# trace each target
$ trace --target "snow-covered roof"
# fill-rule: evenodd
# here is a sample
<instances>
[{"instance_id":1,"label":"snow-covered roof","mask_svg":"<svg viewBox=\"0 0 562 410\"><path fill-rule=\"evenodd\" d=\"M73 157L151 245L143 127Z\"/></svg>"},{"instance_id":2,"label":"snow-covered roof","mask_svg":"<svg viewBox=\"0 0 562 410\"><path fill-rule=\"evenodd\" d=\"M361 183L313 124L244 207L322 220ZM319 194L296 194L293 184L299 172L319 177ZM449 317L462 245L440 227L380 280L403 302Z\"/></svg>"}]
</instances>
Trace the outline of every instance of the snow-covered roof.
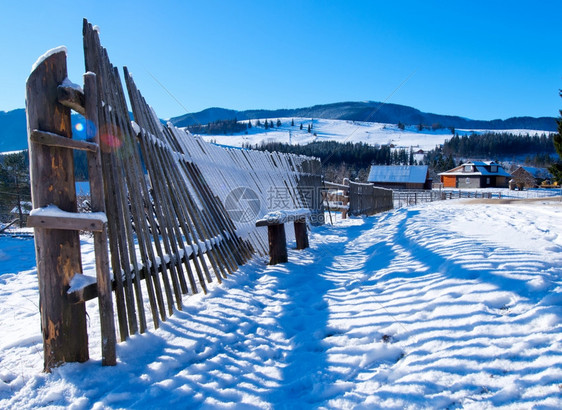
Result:
<instances>
[{"instance_id":1,"label":"snow-covered roof","mask_svg":"<svg viewBox=\"0 0 562 410\"><path fill-rule=\"evenodd\" d=\"M533 167L527 166L523 166L520 168L522 168L536 178L543 178L548 179L546 178L551 178L552 176L548 170L544 168Z\"/></svg>"},{"instance_id":2,"label":"snow-covered roof","mask_svg":"<svg viewBox=\"0 0 562 410\"><path fill-rule=\"evenodd\" d=\"M511 174L505 171L502 166L497 163L493 161L469 161L459 166L447 171L438 174L438 175L457 176L498 176L511 177ZM473 171L465 171L465 166L472 166ZM497 166L497 171L492 173L491 166Z\"/></svg>"},{"instance_id":3,"label":"snow-covered roof","mask_svg":"<svg viewBox=\"0 0 562 410\"><path fill-rule=\"evenodd\" d=\"M425 165L421 166L390 166L372 165L368 179L369 182L390 183L425 183L427 178L428 166Z\"/></svg>"},{"instance_id":4,"label":"snow-covered roof","mask_svg":"<svg viewBox=\"0 0 562 410\"><path fill-rule=\"evenodd\" d=\"M487 169L485 166L481 166L477 165L476 168L478 172L479 173L484 176L500 176L511 177L511 174L510 174L506 171L499 165L497 165L497 172L491 172L488 167Z\"/></svg>"}]
</instances>

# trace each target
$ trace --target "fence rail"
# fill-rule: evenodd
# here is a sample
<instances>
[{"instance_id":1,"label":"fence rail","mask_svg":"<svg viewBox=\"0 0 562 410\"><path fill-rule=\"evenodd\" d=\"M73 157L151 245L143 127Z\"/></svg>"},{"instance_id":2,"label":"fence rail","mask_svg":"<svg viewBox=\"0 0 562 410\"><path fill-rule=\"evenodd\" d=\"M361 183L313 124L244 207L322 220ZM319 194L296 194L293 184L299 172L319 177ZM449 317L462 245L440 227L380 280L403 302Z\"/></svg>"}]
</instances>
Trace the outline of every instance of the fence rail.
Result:
<instances>
[{"instance_id":1,"label":"fence rail","mask_svg":"<svg viewBox=\"0 0 562 410\"><path fill-rule=\"evenodd\" d=\"M469 198L490 198L497 197L498 193L494 193L490 191L460 190L397 190L393 192L394 207L398 208L420 204L420 203L454 199Z\"/></svg>"}]
</instances>

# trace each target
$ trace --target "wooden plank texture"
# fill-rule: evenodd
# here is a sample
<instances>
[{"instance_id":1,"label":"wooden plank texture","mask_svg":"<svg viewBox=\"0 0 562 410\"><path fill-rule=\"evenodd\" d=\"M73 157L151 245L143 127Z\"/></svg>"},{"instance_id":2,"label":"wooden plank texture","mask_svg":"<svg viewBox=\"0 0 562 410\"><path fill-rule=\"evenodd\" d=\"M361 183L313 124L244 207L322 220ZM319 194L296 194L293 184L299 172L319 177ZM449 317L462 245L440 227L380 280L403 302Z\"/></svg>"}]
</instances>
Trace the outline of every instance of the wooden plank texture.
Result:
<instances>
[{"instance_id":1,"label":"wooden plank texture","mask_svg":"<svg viewBox=\"0 0 562 410\"><path fill-rule=\"evenodd\" d=\"M41 317L44 351L44 370L48 371L64 362L83 362L89 359L86 323L85 304L71 304L64 295L74 275L82 271L78 231L35 228L35 237ZM26 104L28 139L34 130L40 130L71 138L70 109L58 103L57 88L67 76L66 53L62 51L52 53L39 63L29 77L26 84ZM74 183L72 150L42 145L29 140L29 145L31 186L33 207L38 208L53 204L65 211L76 212L76 196Z\"/></svg>"}]
</instances>

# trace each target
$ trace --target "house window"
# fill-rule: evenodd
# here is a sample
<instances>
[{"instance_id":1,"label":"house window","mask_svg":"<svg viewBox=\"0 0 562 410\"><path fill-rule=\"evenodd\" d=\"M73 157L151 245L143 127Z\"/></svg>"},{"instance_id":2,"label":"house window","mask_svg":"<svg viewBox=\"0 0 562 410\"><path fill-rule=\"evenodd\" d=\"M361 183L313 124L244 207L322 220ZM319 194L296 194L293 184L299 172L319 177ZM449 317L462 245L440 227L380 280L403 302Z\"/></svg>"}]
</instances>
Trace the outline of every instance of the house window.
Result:
<instances>
[{"instance_id":1,"label":"house window","mask_svg":"<svg viewBox=\"0 0 562 410\"><path fill-rule=\"evenodd\" d=\"M489 177L487 178L486 179L486 185L488 185L489 186L491 182Z\"/></svg>"},{"instance_id":2,"label":"house window","mask_svg":"<svg viewBox=\"0 0 562 410\"><path fill-rule=\"evenodd\" d=\"M493 173L497 173L498 171L498 166L496 165L491 165L490 170Z\"/></svg>"},{"instance_id":3,"label":"house window","mask_svg":"<svg viewBox=\"0 0 562 410\"><path fill-rule=\"evenodd\" d=\"M472 172L473 168L472 165L465 165L464 168L464 172Z\"/></svg>"}]
</instances>

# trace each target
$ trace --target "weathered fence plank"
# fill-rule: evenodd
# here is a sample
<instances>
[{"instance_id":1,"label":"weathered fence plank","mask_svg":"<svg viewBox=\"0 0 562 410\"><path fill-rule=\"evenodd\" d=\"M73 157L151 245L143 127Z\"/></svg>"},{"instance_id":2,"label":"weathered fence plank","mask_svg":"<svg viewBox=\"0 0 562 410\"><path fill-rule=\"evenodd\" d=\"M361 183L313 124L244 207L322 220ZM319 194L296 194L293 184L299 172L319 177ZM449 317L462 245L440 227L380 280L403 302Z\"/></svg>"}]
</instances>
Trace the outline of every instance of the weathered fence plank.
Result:
<instances>
[{"instance_id":1,"label":"weathered fence plank","mask_svg":"<svg viewBox=\"0 0 562 410\"><path fill-rule=\"evenodd\" d=\"M116 339L113 304L112 286L109 274L109 267L107 229L107 221L105 221L104 228L99 232L94 232L94 249L96 261L96 276L100 317L102 345L102 365L116 365ZM84 76L84 90L85 100L84 113L86 120L86 131L87 139L94 142L97 148L95 152L87 151L90 186L90 193L92 212L100 212L105 214L105 209L101 155L99 151L99 133L97 89L95 74L87 72Z\"/></svg>"}]
</instances>

